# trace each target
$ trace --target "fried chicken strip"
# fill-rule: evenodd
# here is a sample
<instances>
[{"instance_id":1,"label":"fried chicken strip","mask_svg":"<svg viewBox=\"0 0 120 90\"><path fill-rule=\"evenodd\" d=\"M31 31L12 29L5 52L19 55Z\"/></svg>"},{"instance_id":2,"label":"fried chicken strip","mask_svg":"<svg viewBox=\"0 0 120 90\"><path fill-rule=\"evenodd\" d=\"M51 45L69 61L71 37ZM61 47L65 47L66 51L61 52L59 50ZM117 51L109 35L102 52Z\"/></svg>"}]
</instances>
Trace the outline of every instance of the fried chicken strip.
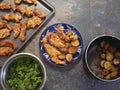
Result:
<instances>
[{"instance_id":1,"label":"fried chicken strip","mask_svg":"<svg viewBox=\"0 0 120 90\"><path fill-rule=\"evenodd\" d=\"M13 49L14 50L18 48L17 44L12 40L1 40L0 43L0 47L9 47Z\"/></svg>"},{"instance_id":2,"label":"fried chicken strip","mask_svg":"<svg viewBox=\"0 0 120 90\"><path fill-rule=\"evenodd\" d=\"M42 22L42 20L37 16L33 16L33 17L28 19L27 24L27 28L33 28L41 24Z\"/></svg>"},{"instance_id":3,"label":"fried chicken strip","mask_svg":"<svg viewBox=\"0 0 120 90\"><path fill-rule=\"evenodd\" d=\"M70 39L64 32L64 27L63 26L59 26L57 29L57 32L59 36L62 40L64 40L68 42L70 41Z\"/></svg>"},{"instance_id":4,"label":"fried chicken strip","mask_svg":"<svg viewBox=\"0 0 120 90\"><path fill-rule=\"evenodd\" d=\"M13 26L14 38L17 38L20 33L20 24L18 23L14 24Z\"/></svg>"},{"instance_id":5,"label":"fried chicken strip","mask_svg":"<svg viewBox=\"0 0 120 90\"><path fill-rule=\"evenodd\" d=\"M66 43L62 40L61 40L57 34L52 32L48 32L47 36L47 40L51 43L50 44L58 48L65 48L69 46L69 43Z\"/></svg>"},{"instance_id":6,"label":"fried chicken strip","mask_svg":"<svg viewBox=\"0 0 120 90\"><path fill-rule=\"evenodd\" d=\"M11 8L11 4L8 2L3 1L3 2L0 3L0 8L1 10L10 9Z\"/></svg>"},{"instance_id":7,"label":"fried chicken strip","mask_svg":"<svg viewBox=\"0 0 120 90\"><path fill-rule=\"evenodd\" d=\"M47 53L50 57L61 55L61 52L59 51L55 48L49 44L48 43L44 43L43 45Z\"/></svg>"},{"instance_id":8,"label":"fried chicken strip","mask_svg":"<svg viewBox=\"0 0 120 90\"><path fill-rule=\"evenodd\" d=\"M33 13L40 18L45 18L46 16L46 15L42 10L35 8L34 7Z\"/></svg>"},{"instance_id":9,"label":"fried chicken strip","mask_svg":"<svg viewBox=\"0 0 120 90\"><path fill-rule=\"evenodd\" d=\"M1 29L0 32L0 39L2 39L8 37L10 34L10 30L6 28L5 29Z\"/></svg>"},{"instance_id":10,"label":"fried chicken strip","mask_svg":"<svg viewBox=\"0 0 120 90\"><path fill-rule=\"evenodd\" d=\"M61 60L57 58L59 57L54 56L56 57L52 57L51 60L52 61L57 64L62 64L62 65L66 64L65 61L61 61Z\"/></svg>"},{"instance_id":11,"label":"fried chicken strip","mask_svg":"<svg viewBox=\"0 0 120 90\"><path fill-rule=\"evenodd\" d=\"M19 22L22 18L22 16L18 14L14 13L7 13L9 14L2 15L2 19L4 19L8 21L12 21Z\"/></svg>"},{"instance_id":12,"label":"fried chicken strip","mask_svg":"<svg viewBox=\"0 0 120 90\"><path fill-rule=\"evenodd\" d=\"M11 55L14 51L12 48L8 47L0 47L0 56L2 56Z\"/></svg>"},{"instance_id":13,"label":"fried chicken strip","mask_svg":"<svg viewBox=\"0 0 120 90\"><path fill-rule=\"evenodd\" d=\"M15 5L16 4L20 4L23 0L14 0Z\"/></svg>"},{"instance_id":14,"label":"fried chicken strip","mask_svg":"<svg viewBox=\"0 0 120 90\"><path fill-rule=\"evenodd\" d=\"M0 20L0 28L6 28L10 30L11 30L11 28L9 24L4 20Z\"/></svg>"},{"instance_id":15,"label":"fried chicken strip","mask_svg":"<svg viewBox=\"0 0 120 90\"><path fill-rule=\"evenodd\" d=\"M36 5L37 4L37 0L25 0L23 1L29 4L33 4Z\"/></svg>"},{"instance_id":16,"label":"fried chicken strip","mask_svg":"<svg viewBox=\"0 0 120 90\"><path fill-rule=\"evenodd\" d=\"M26 30L26 22L22 20L20 23L21 25L21 31L19 37L20 40L23 41L26 39L26 36L25 36L27 28Z\"/></svg>"}]
</instances>

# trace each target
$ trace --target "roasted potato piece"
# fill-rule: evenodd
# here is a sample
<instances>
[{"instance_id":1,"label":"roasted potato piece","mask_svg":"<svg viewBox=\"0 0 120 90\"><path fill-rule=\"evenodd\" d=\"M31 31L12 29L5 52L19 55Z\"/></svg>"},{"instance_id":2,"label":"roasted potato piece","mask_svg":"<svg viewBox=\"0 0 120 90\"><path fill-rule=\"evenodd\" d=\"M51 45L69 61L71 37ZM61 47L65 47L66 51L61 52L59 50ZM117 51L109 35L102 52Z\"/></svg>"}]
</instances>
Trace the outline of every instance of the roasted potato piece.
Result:
<instances>
[{"instance_id":1,"label":"roasted potato piece","mask_svg":"<svg viewBox=\"0 0 120 90\"><path fill-rule=\"evenodd\" d=\"M68 53L68 49L66 48L59 48L59 50L63 53Z\"/></svg>"},{"instance_id":2,"label":"roasted potato piece","mask_svg":"<svg viewBox=\"0 0 120 90\"><path fill-rule=\"evenodd\" d=\"M104 79L109 80L111 79L111 75L109 74L105 76Z\"/></svg>"},{"instance_id":3,"label":"roasted potato piece","mask_svg":"<svg viewBox=\"0 0 120 90\"><path fill-rule=\"evenodd\" d=\"M111 62L107 61L105 62L104 63L104 67L106 70L110 70L112 65Z\"/></svg>"},{"instance_id":4,"label":"roasted potato piece","mask_svg":"<svg viewBox=\"0 0 120 90\"><path fill-rule=\"evenodd\" d=\"M115 55L115 57L120 58L120 52L116 52Z\"/></svg>"},{"instance_id":5,"label":"roasted potato piece","mask_svg":"<svg viewBox=\"0 0 120 90\"><path fill-rule=\"evenodd\" d=\"M77 47L69 47L68 49L68 53L73 54L75 54L77 51Z\"/></svg>"},{"instance_id":6,"label":"roasted potato piece","mask_svg":"<svg viewBox=\"0 0 120 90\"><path fill-rule=\"evenodd\" d=\"M100 41L100 47L103 48L104 48L104 47L106 43L106 41L102 41L101 43Z\"/></svg>"},{"instance_id":7,"label":"roasted potato piece","mask_svg":"<svg viewBox=\"0 0 120 90\"><path fill-rule=\"evenodd\" d=\"M79 40L74 40L76 41L72 41L71 44L72 46L77 47L81 44L80 43Z\"/></svg>"},{"instance_id":8,"label":"roasted potato piece","mask_svg":"<svg viewBox=\"0 0 120 90\"><path fill-rule=\"evenodd\" d=\"M106 60L101 60L100 63L100 65L103 69L104 66L104 62L105 64Z\"/></svg>"},{"instance_id":9,"label":"roasted potato piece","mask_svg":"<svg viewBox=\"0 0 120 90\"><path fill-rule=\"evenodd\" d=\"M106 42L107 43L103 46L105 50L109 50L108 49L110 46L110 44Z\"/></svg>"},{"instance_id":10,"label":"roasted potato piece","mask_svg":"<svg viewBox=\"0 0 120 90\"><path fill-rule=\"evenodd\" d=\"M117 70L113 72L110 74L111 79L112 78L116 78L117 74L118 76L118 71Z\"/></svg>"},{"instance_id":11,"label":"roasted potato piece","mask_svg":"<svg viewBox=\"0 0 120 90\"><path fill-rule=\"evenodd\" d=\"M67 54L66 56L66 60L69 62L71 62L73 58L72 59L72 54Z\"/></svg>"},{"instance_id":12,"label":"roasted potato piece","mask_svg":"<svg viewBox=\"0 0 120 90\"><path fill-rule=\"evenodd\" d=\"M106 55L107 54L103 53L100 55L101 59L106 59Z\"/></svg>"},{"instance_id":13,"label":"roasted potato piece","mask_svg":"<svg viewBox=\"0 0 120 90\"><path fill-rule=\"evenodd\" d=\"M108 51L112 53L116 52L116 48L112 46L111 45L108 49Z\"/></svg>"},{"instance_id":14,"label":"roasted potato piece","mask_svg":"<svg viewBox=\"0 0 120 90\"><path fill-rule=\"evenodd\" d=\"M113 64L115 65L119 65L120 63L120 59L116 58L113 59Z\"/></svg>"},{"instance_id":15,"label":"roasted potato piece","mask_svg":"<svg viewBox=\"0 0 120 90\"><path fill-rule=\"evenodd\" d=\"M66 35L70 37L73 33L71 29L69 29L66 34L68 34Z\"/></svg>"},{"instance_id":16,"label":"roasted potato piece","mask_svg":"<svg viewBox=\"0 0 120 90\"><path fill-rule=\"evenodd\" d=\"M78 36L75 34L71 35L70 36L70 40L73 41L78 39Z\"/></svg>"},{"instance_id":17,"label":"roasted potato piece","mask_svg":"<svg viewBox=\"0 0 120 90\"><path fill-rule=\"evenodd\" d=\"M114 57L112 53L108 52L106 54L106 60L108 61L112 61Z\"/></svg>"},{"instance_id":18,"label":"roasted potato piece","mask_svg":"<svg viewBox=\"0 0 120 90\"><path fill-rule=\"evenodd\" d=\"M104 77L105 76L109 74L109 71L105 69L103 69L101 73Z\"/></svg>"},{"instance_id":19,"label":"roasted potato piece","mask_svg":"<svg viewBox=\"0 0 120 90\"><path fill-rule=\"evenodd\" d=\"M110 69L111 67L110 71L112 72L116 71L116 69L114 65L111 65Z\"/></svg>"}]
</instances>

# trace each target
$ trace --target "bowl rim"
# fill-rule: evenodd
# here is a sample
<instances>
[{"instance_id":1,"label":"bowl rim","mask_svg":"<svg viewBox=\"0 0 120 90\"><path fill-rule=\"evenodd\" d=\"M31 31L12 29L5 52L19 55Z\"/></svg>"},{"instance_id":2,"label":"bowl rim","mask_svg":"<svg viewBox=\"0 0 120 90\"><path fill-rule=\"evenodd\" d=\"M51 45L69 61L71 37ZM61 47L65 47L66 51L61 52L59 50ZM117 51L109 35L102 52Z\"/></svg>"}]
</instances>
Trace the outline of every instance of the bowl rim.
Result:
<instances>
[{"instance_id":1,"label":"bowl rim","mask_svg":"<svg viewBox=\"0 0 120 90\"><path fill-rule=\"evenodd\" d=\"M41 67L44 74L44 78L42 83L39 89L42 90L45 85L47 79L47 73L46 73L46 69L42 61L41 61L42 60L37 57L38 57L30 53L22 52L22 53L18 53L11 56L5 62L3 65L1 69L1 73L0 74L1 76L0 76L0 82L1 82L1 85L4 90L6 90L6 88L3 82L3 77L4 77L5 73L4 71L5 71L5 67L6 67L6 65L9 63L9 66L11 64L12 61L14 61L13 57L14 58L18 56L27 55L27 56L30 56L36 59L37 62L38 61L41 64ZM11 60L13 60L11 61ZM11 61L11 62L10 62ZM10 62L10 63L9 62Z\"/></svg>"},{"instance_id":2,"label":"bowl rim","mask_svg":"<svg viewBox=\"0 0 120 90\"><path fill-rule=\"evenodd\" d=\"M98 79L102 81L109 82L111 82L112 80L112 82L120 79L120 77L114 79L108 80L103 79L96 76L91 69L88 64L88 60L87 57L89 48L94 41L100 38L105 37L110 37L120 41L120 38L117 37L112 35L100 35L96 37L91 40L87 46L86 50L85 51L85 62L88 69L93 76Z\"/></svg>"},{"instance_id":3,"label":"bowl rim","mask_svg":"<svg viewBox=\"0 0 120 90\"><path fill-rule=\"evenodd\" d=\"M50 25L46 28L45 29L41 34L39 38L39 52L40 51L42 56L47 63L51 65L59 68L59 67L62 68L69 67L71 65L76 63L79 58L80 60L81 56L82 58L84 45L83 42L84 42L83 39L82 35L80 31L81 30L79 30L74 26L70 24L62 22L58 22L60 23L55 23ZM47 61L45 56L42 54L43 52L41 49L41 45L40 44L42 44L41 41L41 36L46 30L47 32L47 28L48 29L52 26L56 26L57 25L67 25L75 29L75 31L76 31L80 34L80 38L81 46L80 44L81 48L80 46L81 50L79 57L77 59L76 58L74 62L69 64L63 65L58 65L54 63L50 62Z\"/></svg>"}]
</instances>

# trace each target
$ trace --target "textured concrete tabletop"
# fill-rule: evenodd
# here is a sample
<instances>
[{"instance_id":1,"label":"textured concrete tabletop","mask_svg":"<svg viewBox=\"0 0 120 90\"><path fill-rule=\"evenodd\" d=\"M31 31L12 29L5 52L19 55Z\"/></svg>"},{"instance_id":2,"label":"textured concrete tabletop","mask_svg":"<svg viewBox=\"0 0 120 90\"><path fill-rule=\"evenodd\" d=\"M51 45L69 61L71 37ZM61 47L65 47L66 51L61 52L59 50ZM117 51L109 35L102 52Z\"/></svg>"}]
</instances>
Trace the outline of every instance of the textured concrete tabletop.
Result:
<instances>
[{"instance_id":1,"label":"textured concrete tabletop","mask_svg":"<svg viewBox=\"0 0 120 90\"><path fill-rule=\"evenodd\" d=\"M28 52L34 54L40 58L43 62L45 65L47 72L47 80L45 85L44 90L120 90L120 80L118 80L114 82L104 82L97 79L91 75L88 71L84 62L84 55L85 49L90 41L97 36L105 34L112 35L116 36L120 38L120 0L46 0L49 2L55 7L56 11L56 13L54 17L37 33L26 46L21 52ZM39 38L41 34L45 29L47 27L55 23L59 23L62 22L67 23L71 25L72 25L76 28L81 32L83 38L84 44L83 54L81 59L78 60L80 61L69 69L62 69L54 67L45 62L39 50L38 41L39 43Z\"/></svg>"},{"instance_id":2,"label":"textured concrete tabletop","mask_svg":"<svg viewBox=\"0 0 120 90\"><path fill-rule=\"evenodd\" d=\"M86 47L91 40L96 37L96 36L105 34L112 35L116 36L120 38L120 0L48 0L55 8L56 9L56 13L54 17L49 21L45 27L41 29L41 31L36 34L32 39L30 43L28 43L28 44L23 51L32 53L39 57L43 62L44 63L47 70L47 80L44 90L120 90L120 80L113 82L105 82L98 80L91 75L88 71L85 65L84 60L84 52ZM76 65L74 65L71 69L67 69L61 70L60 68L56 68L46 63L42 57L40 53L38 44L40 35L44 31L46 27L55 23L60 23L58 22L62 22L70 24L77 28L81 33L84 41L84 47L83 56Z\"/></svg>"}]
</instances>

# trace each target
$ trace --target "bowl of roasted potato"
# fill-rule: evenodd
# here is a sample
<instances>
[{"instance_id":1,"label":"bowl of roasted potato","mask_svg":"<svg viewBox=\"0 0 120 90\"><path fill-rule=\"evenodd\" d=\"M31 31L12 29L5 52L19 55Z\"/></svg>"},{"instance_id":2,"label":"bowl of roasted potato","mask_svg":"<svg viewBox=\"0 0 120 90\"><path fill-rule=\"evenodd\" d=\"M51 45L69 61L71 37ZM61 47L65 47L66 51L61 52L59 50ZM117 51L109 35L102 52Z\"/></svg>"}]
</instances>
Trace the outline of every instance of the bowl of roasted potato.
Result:
<instances>
[{"instance_id":1,"label":"bowl of roasted potato","mask_svg":"<svg viewBox=\"0 0 120 90\"><path fill-rule=\"evenodd\" d=\"M68 24L62 23L56 23L58 24L54 24L46 28L42 33L40 37L39 44L40 50L43 56L47 62L55 66L62 67L70 65L76 62L81 57L83 46L83 42L82 37L80 33L77 29L72 26Z\"/></svg>"},{"instance_id":2,"label":"bowl of roasted potato","mask_svg":"<svg viewBox=\"0 0 120 90\"><path fill-rule=\"evenodd\" d=\"M115 81L119 79L120 77L120 39L114 36L108 35L102 35L100 36L99 36L92 40L87 47L85 53L85 62L89 71L93 74L92 75L99 79L103 81Z\"/></svg>"}]
</instances>

